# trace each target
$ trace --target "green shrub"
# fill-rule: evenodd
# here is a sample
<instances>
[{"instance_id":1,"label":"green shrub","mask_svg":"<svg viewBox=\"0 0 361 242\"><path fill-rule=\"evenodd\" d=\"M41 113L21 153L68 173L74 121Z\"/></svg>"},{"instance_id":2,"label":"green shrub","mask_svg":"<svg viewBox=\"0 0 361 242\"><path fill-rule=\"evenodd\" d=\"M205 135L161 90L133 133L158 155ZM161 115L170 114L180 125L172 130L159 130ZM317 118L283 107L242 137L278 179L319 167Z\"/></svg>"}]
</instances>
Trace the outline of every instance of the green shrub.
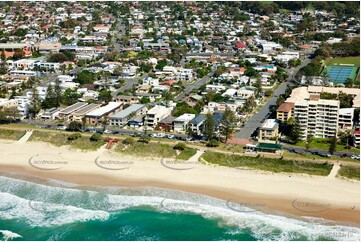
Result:
<instances>
[{"instance_id":1,"label":"green shrub","mask_svg":"<svg viewBox=\"0 0 361 242\"><path fill-rule=\"evenodd\" d=\"M215 140L213 140L209 141L206 145L208 147L218 147L220 143L219 142Z\"/></svg>"},{"instance_id":2,"label":"green shrub","mask_svg":"<svg viewBox=\"0 0 361 242\"><path fill-rule=\"evenodd\" d=\"M76 140L81 137L81 134L79 133L73 133L75 134L70 134L72 135L68 136L67 140L71 141Z\"/></svg>"},{"instance_id":3,"label":"green shrub","mask_svg":"<svg viewBox=\"0 0 361 242\"><path fill-rule=\"evenodd\" d=\"M172 148L176 150L181 150L182 151L186 149L186 147L185 143L178 143Z\"/></svg>"},{"instance_id":4,"label":"green shrub","mask_svg":"<svg viewBox=\"0 0 361 242\"><path fill-rule=\"evenodd\" d=\"M142 136L138 139L138 142L147 143L149 143L150 139L150 137L144 135Z\"/></svg>"},{"instance_id":5,"label":"green shrub","mask_svg":"<svg viewBox=\"0 0 361 242\"><path fill-rule=\"evenodd\" d=\"M97 142L101 140L102 138L101 134L97 133L95 133L90 137L90 141L92 141Z\"/></svg>"},{"instance_id":6,"label":"green shrub","mask_svg":"<svg viewBox=\"0 0 361 242\"><path fill-rule=\"evenodd\" d=\"M127 145L133 145L134 143L134 139L130 137L127 138L122 141L122 144Z\"/></svg>"}]
</instances>

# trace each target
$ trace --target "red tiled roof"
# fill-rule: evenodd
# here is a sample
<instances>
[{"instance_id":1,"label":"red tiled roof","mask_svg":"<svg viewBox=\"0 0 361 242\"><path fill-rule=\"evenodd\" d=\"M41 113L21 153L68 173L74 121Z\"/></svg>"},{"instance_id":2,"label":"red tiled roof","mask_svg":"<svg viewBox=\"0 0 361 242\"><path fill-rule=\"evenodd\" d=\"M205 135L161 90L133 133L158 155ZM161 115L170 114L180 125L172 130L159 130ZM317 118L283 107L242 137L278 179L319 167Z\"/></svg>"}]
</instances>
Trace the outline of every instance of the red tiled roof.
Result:
<instances>
[{"instance_id":1,"label":"red tiled roof","mask_svg":"<svg viewBox=\"0 0 361 242\"><path fill-rule=\"evenodd\" d=\"M246 48L247 47L244 43L240 42L238 42L234 45L238 48Z\"/></svg>"},{"instance_id":2,"label":"red tiled roof","mask_svg":"<svg viewBox=\"0 0 361 242\"><path fill-rule=\"evenodd\" d=\"M294 107L294 103L284 102L286 103L282 103L278 108L276 111L279 112L289 112Z\"/></svg>"}]
</instances>

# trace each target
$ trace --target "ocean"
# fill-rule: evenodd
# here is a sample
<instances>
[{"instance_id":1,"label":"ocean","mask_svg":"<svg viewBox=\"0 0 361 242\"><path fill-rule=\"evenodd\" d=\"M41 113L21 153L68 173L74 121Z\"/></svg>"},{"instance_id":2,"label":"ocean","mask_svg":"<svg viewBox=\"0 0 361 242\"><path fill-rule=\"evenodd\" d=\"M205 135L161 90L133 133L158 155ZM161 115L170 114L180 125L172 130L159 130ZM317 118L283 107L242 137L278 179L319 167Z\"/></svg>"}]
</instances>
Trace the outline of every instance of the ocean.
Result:
<instances>
[{"instance_id":1,"label":"ocean","mask_svg":"<svg viewBox=\"0 0 361 242\"><path fill-rule=\"evenodd\" d=\"M320 219L310 218L298 218L261 212L257 208L239 204L231 204L226 201L205 196L177 191L147 187L137 188L111 187L80 187L74 184L53 180L44 180L35 178L31 180L16 176L0 176L0 240L18 241L37 240L171 240L266 240L335 240L360 241L360 229L338 224Z\"/></svg>"}]
</instances>

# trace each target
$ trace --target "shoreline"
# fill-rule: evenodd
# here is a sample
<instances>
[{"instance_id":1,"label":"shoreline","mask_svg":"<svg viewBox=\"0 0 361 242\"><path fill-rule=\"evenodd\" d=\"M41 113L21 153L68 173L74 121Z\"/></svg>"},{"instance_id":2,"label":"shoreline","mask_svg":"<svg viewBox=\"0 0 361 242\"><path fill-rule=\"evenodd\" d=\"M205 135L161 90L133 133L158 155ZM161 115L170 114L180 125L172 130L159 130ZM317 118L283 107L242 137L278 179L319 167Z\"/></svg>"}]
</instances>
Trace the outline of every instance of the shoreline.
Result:
<instances>
[{"instance_id":1,"label":"shoreline","mask_svg":"<svg viewBox=\"0 0 361 242\"><path fill-rule=\"evenodd\" d=\"M359 182L352 182L341 179L295 174L267 174L260 172L199 164L193 165L192 169L187 169L180 170L182 164L174 165L172 169L167 168L160 160L135 157L126 157L104 149L86 152L71 150L64 147L56 147L42 142L29 142L22 144L0 141L0 152L4 155L0 156L0 173L23 174L30 177L35 176L45 179L52 179L77 184L78 188L93 186L146 187L162 188L200 194L240 204L264 204L262 208L256 209L266 213L284 216L297 217L310 217L321 218L349 226L359 227L360 221L360 199ZM43 162L51 158L56 165ZM102 158L102 164L95 162L98 157ZM115 157L119 163L115 165ZM58 165L63 161L62 166ZM36 163L34 159L38 159ZM108 169L104 169L108 165Z\"/></svg>"}]
</instances>

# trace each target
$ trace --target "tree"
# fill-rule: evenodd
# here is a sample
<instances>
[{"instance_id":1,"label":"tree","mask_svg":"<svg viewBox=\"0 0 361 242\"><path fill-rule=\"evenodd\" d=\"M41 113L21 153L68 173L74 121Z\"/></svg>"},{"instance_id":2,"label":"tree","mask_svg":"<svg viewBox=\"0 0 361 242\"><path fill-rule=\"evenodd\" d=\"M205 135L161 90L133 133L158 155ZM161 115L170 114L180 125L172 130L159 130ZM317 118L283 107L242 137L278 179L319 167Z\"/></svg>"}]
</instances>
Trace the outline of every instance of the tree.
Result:
<instances>
[{"instance_id":1,"label":"tree","mask_svg":"<svg viewBox=\"0 0 361 242\"><path fill-rule=\"evenodd\" d=\"M90 141L97 142L101 140L102 138L101 134L97 133L95 133L90 137Z\"/></svg>"},{"instance_id":2,"label":"tree","mask_svg":"<svg viewBox=\"0 0 361 242\"><path fill-rule=\"evenodd\" d=\"M65 90L65 91L62 95L61 99L63 104L67 105L71 105L77 102L79 97L81 97L81 95L69 88L70 89Z\"/></svg>"},{"instance_id":3,"label":"tree","mask_svg":"<svg viewBox=\"0 0 361 242\"><path fill-rule=\"evenodd\" d=\"M142 104L146 104L151 102L150 101L149 97L147 97L143 96L140 100L141 105Z\"/></svg>"},{"instance_id":4,"label":"tree","mask_svg":"<svg viewBox=\"0 0 361 242\"><path fill-rule=\"evenodd\" d=\"M345 84L346 87L352 88L353 86L353 80L351 78L347 78L347 80Z\"/></svg>"},{"instance_id":5,"label":"tree","mask_svg":"<svg viewBox=\"0 0 361 242\"><path fill-rule=\"evenodd\" d=\"M62 101L62 89L60 85L60 80L57 79L55 82L54 88L55 100L55 106L58 107L59 107Z\"/></svg>"},{"instance_id":6,"label":"tree","mask_svg":"<svg viewBox=\"0 0 361 242\"><path fill-rule=\"evenodd\" d=\"M130 137L127 138L122 141L122 144L127 145L133 145L134 143L134 139Z\"/></svg>"},{"instance_id":7,"label":"tree","mask_svg":"<svg viewBox=\"0 0 361 242\"><path fill-rule=\"evenodd\" d=\"M203 134L205 135L208 141L211 141L213 138L215 134L215 122L212 114L207 112L204 124Z\"/></svg>"},{"instance_id":8,"label":"tree","mask_svg":"<svg viewBox=\"0 0 361 242\"><path fill-rule=\"evenodd\" d=\"M8 107L1 109L0 110L0 120L3 121L7 121L11 122L20 119L22 115L16 106L12 106L14 107Z\"/></svg>"},{"instance_id":9,"label":"tree","mask_svg":"<svg viewBox=\"0 0 361 242\"><path fill-rule=\"evenodd\" d=\"M336 150L337 142L337 138L335 134L334 136L330 138L330 140L329 153L332 155Z\"/></svg>"},{"instance_id":10,"label":"tree","mask_svg":"<svg viewBox=\"0 0 361 242\"><path fill-rule=\"evenodd\" d=\"M15 52L13 56L13 60L18 60L24 58L25 54L26 53L22 50L15 50Z\"/></svg>"},{"instance_id":11,"label":"tree","mask_svg":"<svg viewBox=\"0 0 361 242\"><path fill-rule=\"evenodd\" d=\"M36 115L40 112L41 108L41 101L37 88L34 86L32 89L32 95L30 100L29 109L29 113L31 116L32 117L36 117Z\"/></svg>"},{"instance_id":12,"label":"tree","mask_svg":"<svg viewBox=\"0 0 361 242\"><path fill-rule=\"evenodd\" d=\"M300 131L301 127L300 124L299 119L300 118L296 117L295 118L292 124L291 123L291 128L289 133L288 136L289 140L295 143L297 143L299 141L301 136Z\"/></svg>"},{"instance_id":13,"label":"tree","mask_svg":"<svg viewBox=\"0 0 361 242\"><path fill-rule=\"evenodd\" d=\"M47 60L49 62L64 63L62 62L68 61L68 57L63 53L54 53L56 54L52 54Z\"/></svg>"},{"instance_id":14,"label":"tree","mask_svg":"<svg viewBox=\"0 0 361 242\"><path fill-rule=\"evenodd\" d=\"M186 149L187 148L185 143L181 142L177 143L173 148L173 149L182 151Z\"/></svg>"},{"instance_id":15,"label":"tree","mask_svg":"<svg viewBox=\"0 0 361 242\"><path fill-rule=\"evenodd\" d=\"M313 139L313 136L310 134L308 134L306 138L306 150L308 151L310 147L311 143Z\"/></svg>"},{"instance_id":16,"label":"tree","mask_svg":"<svg viewBox=\"0 0 361 242\"><path fill-rule=\"evenodd\" d=\"M167 108L169 104L169 100L170 102L173 98L173 96L171 92L169 91L164 91L162 94L162 96L164 99L166 103L166 106Z\"/></svg>"},{"instance_id":17,"label":"tree","mask_svg":"<svg viewBox=\"0 0 361 242\"><path fill-rule=\"evenodd\" d=\"M109 103L112 99L111 91L107 90L101 90L99 93L98 100L101 101L105 101L105 103Z\"/></svg>"},{"instance_id":18,"label":"tree","mask_svg":"<svg viewBox=\"0 0 361 242\"><path fill-rule=\"evenodd\" d=\"M192 129L191 126L188 126L186 130L186 133L189 139L191 137L195 134L194 133Z\"/></svg>"},{"instance_id":19,"label":"tree","mask_svg":"<svg viewBox=\"0 0 361 242\"><path fill-rule=\"evenodd\" d=\"M68 130L71 131L80 131L82 128L82 123L75 121L73 121L69 123Z\"/></svg>"},{"instance_id":20,"label":"tree","mask_svg":"<svg viewBox=\"0 0 361 242\"><path fill-rule=\"evenodd\" d=\"M229 107L226 107L225 111L222 118L220 122L220 131L221 135L225 138L225 144L234 132L236 127L237 122L237 118L234 113L235 112L231 111Z\"/></svg>"},{"instance_id":21,"label":"tree","mask_svg":"<svg viewBox=\"0 0 361 242\"><path fill-rule=\"evenodd\" d=\"M257 81L254 83L254 87L256 87L256 92L258 96L262 91L262 82L260 78L257 78Z\"/></svg>"},{"instance_id":22,"label":"tree","mask_svg":"<svg viewBox=\"0 0 361 242\"><path fill-rule=\"evenodd\" d=\"M219 77L219 76L227 71L227 68L225 66L221 66L219 67L215 70L214 75L215 77Z\"/></svg>"},{"instance_id":23,"label":"tree","mask_svg":"<svg viewBox=\"0 0 361 242\"><path fill-rule=\"evenodd\" d=\"M56 106L56 99L54 89L52 84L50 82L47 87L46 95L44 101L42 103L42 107L45 109L51 108Z\"/></svg>"},{"instance_id":24,"label":"tree","mask_svg":"<svg viewBox=\"0 0 361 242\"><path fill-rule=\"evenodd\" d=\"M77 77L73 81L79 83L83 85L84 84L93 84L96 78L95 79L95 74L87 70L84 70L77 74Z\"/></svg>"},{"instance_id":25,"label":"tree","mask_svg":"<svg viewBox=\"0 0 361 242\"><path fill-rule=\"evenodd\" d=\"M4 49L1 53L1 57L0 55L1 61L0 70L0 74L6 74L7 72L7 68L6 59L7 59L5 54Z\"/></svg>"}]
</instances>

